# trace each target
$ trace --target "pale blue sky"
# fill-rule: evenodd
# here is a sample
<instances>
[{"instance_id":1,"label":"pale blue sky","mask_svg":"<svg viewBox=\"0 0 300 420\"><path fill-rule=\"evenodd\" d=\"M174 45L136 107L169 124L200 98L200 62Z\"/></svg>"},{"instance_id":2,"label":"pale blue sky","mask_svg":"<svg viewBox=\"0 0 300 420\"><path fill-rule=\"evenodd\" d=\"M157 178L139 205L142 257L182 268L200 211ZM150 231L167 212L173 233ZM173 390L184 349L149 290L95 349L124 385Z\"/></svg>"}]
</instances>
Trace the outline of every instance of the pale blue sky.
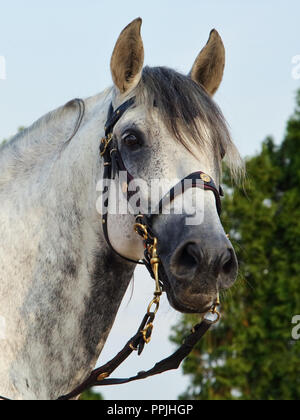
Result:
<instances>
[{"instance_id":1,"label":"pale blue sky","mask_svg":"<svg viewBox=\"0 0 300 420\"><path fill-rule=\"evenodd\" d=\"M166 65L187 73L197 54L206 42L211 29L215 28L220 32L227 50L227 64L223 83L216 97L231 127L233 136L243 156L252 154L259 149L261 141L269 134L273 134L278 142L282 139L287 118L293 112L295 91L300 87L300 81L292 78L292 58L300 53L300 0L257 0L249 2L234 0L153 0L149 1L53 0L0 0L0 55L6 58L7 81L0 80L0 139L14 134L19 125L27 126L42 115L75 97L86 97L97 93L111 84L109 61L114 44L122 28L135 18L141 16L144 21L142 30L146 53L145 62L149 65ZM119 318L103 355L103 361L112 355L136 328L152 290L152 285L146 275L139 273L136 280L136 289L133 301L121 310ZM158 378L121 387L102 390L107 398L119 399L176 398L185 388L187 381L180 373L172 373ZM167 339L170 329L178 316L164 303L156 337L142 360L137 364L134 359L122 370L126 376L149 367L161 356L165 356L172 348Z\"/></svg>"}]
</instances>

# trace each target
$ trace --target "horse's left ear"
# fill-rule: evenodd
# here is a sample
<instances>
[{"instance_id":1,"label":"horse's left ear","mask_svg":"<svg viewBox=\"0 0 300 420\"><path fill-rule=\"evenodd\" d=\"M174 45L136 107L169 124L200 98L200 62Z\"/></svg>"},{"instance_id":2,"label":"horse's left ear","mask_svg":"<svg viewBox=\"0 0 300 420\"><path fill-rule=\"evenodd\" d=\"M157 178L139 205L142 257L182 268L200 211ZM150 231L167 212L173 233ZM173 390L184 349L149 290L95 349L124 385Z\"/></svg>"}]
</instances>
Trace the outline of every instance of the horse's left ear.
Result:
<instances>
[{"instance_id":1,"label":"horse's left ear","mask_svg":"<svg viewBox=\"0 0 300 420\"><path fill-rule=\"evenodd\" d=\"M116 87L117 87L121 94L127 93L136 87L141 78L144 60L144 50L143 43L140 32L141 31L142 19L138 18L129 24L122 32L119 37L113 52L111 60L111 71L113 80Z\"/></svg>"},{"instance_id":2,"label":"horse's left ear","mask_svg":"<svg viewBox=\"0 0 300 420\"><path fill-rule=\"evenodd\" d=\"M209 39L206 45L202 51L201 51L196 60L189 75L191 78L193 80L204 87L211 96L217 91L222 80L224 71L225 63L225 50L224 45L220 36L215 29L211 31Z\"/></svg>"}]
</instances>

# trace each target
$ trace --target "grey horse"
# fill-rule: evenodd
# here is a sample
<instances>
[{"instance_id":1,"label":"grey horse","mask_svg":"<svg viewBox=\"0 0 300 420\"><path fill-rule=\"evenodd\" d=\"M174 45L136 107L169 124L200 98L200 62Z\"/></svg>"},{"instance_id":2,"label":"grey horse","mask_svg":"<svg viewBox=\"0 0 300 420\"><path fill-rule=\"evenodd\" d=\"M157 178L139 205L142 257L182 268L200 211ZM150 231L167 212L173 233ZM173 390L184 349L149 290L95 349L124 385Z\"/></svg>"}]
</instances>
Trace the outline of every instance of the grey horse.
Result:
<instances>
[{"instance_id":1,"label":"grey horse","mask_svg":"<svg viewBox=\"0 0 300 420\"><path fill-rule=\"evenodd\" d=\"M187 77L165 67L144 68L144 50L140 32L142 19L136 19L123 30L116 44L111 61L113 86L100 94L82 101L74 100L43 117L4 146L0 152L0 326L0 394L12 399L54 399L68 392L82 382L95 365L112 327L121 302L133 275L135 264L128 262L113 252L104 239L98 202L101 197L98 184L103 172L103 163L99 155L99 141L104 135L104 127L110 105L115 109L130 97L135 97L135 106L129 109L114 127L114 135L128 170L149 185L152 179L163 180L167 191L174 183L173 179L181 179L192 172L201 170L210 175L219 187L221 176L221 165L224 157L234 177L243 171L243 163L232 141L222 114L212 97L221 83L225 61L225 50L219 34L213 29L207 44L196 59ZM181 312L204 313L213 303L219 291L230 287L236 279L238 268L234 250L222 227L216 208L214 194L199 189L196 202L203 211L203 222L192 226L185 223L186 217L193 210L189 204L193 201L195 192L190 189L184 193L185 211L155 217L155 230L158 234L160 256L166 275L166 290L170 304ZM143 242L133 231L134 215L113 213L109 216L108 231L111 244L120 255L135 260L143 257Z\"/></svg>"}]
</instances>

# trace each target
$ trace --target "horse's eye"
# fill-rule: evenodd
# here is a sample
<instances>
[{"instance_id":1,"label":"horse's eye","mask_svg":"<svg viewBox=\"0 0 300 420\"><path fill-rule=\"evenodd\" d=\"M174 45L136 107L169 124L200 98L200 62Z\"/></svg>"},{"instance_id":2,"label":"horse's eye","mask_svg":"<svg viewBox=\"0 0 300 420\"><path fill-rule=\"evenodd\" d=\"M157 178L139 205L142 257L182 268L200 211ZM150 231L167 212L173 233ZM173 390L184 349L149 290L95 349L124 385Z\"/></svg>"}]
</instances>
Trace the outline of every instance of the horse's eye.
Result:
<instances>
[{"instance_id":1,"label":"horse's eye","mask_svg":"<svg viewBox=\"0 0 300 420\"><path fill-rule=\"evenodd\" d=\"M123 142L128 146L134 146L140 144L138 137L134 134L131 133L123 137Z\"/></svg>"},{"instance_id":2,"label":"horse's eye","mask_svg":"<svg viewBox=\"0 0 300 420\"><path fill-rule=\"evenodd\" d=\"M226 151L222 146L220 151L221 157L222 161L226 155Z\"/></svg>"}]
</instances>

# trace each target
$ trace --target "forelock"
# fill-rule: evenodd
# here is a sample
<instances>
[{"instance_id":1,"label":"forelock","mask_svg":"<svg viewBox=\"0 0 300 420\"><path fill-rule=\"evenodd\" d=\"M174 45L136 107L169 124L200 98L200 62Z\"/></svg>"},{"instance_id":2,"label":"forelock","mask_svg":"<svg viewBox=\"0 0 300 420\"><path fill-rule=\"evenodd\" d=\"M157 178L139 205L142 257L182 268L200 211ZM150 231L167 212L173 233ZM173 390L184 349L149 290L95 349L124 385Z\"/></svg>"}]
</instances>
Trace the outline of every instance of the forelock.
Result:
<instances>
[{"instance_id":1,"label":"forelock","mask_svg":"<svg viewBox=\"0 0 300 420\"><path fill-rule=\"evenodd\" d=\"M151 114L154 105L168 130L175 140L181 143L190 151L196 147L203 152L209 148L214 154L217 163L221 168L221 160L223 155L227 155L227 160L229 164L232 174L236 178L242 173L244 165L235 146L232 141L225 119L220 109L203 87L197 84L190 78L166 67L145 67L142 74L142 78L134 93L136 97L137 106L142 103Z\"/></svg>"}]
</instances>

